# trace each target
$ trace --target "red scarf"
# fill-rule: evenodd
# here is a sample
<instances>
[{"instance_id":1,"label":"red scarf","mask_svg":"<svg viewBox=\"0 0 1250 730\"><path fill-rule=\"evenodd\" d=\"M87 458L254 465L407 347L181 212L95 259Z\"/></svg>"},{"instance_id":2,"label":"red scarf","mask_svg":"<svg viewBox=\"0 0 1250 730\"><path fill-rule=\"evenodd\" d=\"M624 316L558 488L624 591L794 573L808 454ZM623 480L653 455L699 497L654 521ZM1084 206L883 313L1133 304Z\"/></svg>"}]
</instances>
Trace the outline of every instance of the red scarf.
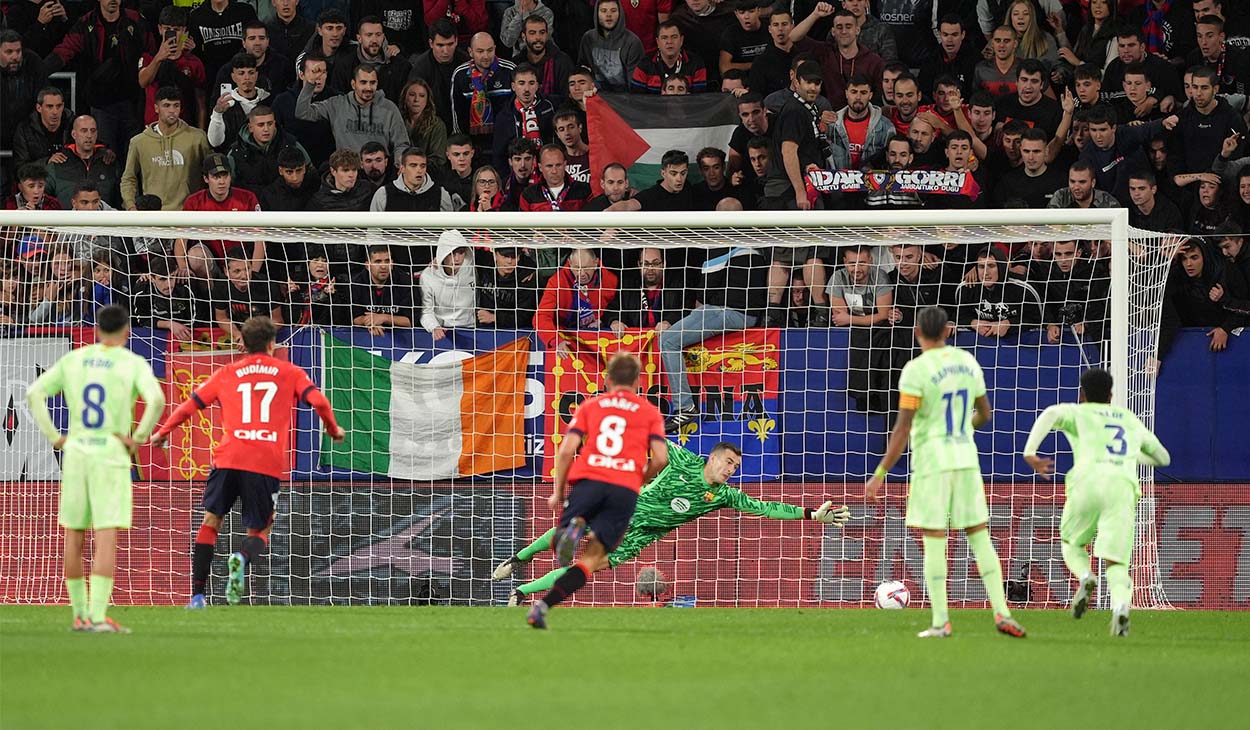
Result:
<instances>
[{"instance_id":1,"label":"red scarf","mask_svg":"<svg viewBox=\"0 0 1250 730\"><path fill-rule=\"evenodd\" d=\"M536 110L536 100L527 107L523 107L519 100L514 100L518 118L518 129L522 137L538 141L541 145L541 137L538 116Z\"/></svg>"}]
</instances>

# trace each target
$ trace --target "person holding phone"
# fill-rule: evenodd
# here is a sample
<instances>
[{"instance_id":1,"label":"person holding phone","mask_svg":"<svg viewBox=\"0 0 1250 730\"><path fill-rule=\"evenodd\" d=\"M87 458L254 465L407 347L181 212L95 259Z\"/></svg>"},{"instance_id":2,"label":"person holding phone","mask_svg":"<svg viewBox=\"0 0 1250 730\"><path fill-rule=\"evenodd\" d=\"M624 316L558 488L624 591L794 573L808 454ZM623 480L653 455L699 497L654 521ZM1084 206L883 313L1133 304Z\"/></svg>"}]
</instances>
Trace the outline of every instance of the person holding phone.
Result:
<instances>
[{"instance_id":1,"label":"person holding phone","mask_svg":"<svg viewBox=\"0 0 1250 730\"><path fill-rule=\"evenodd\" d=\"M44 57L61 42L71 26L72 20L61 0L26 0L10 4L7 8L8 26L22 31L23 43L27 51Z\"/></svg>"},{"instance_id":2,"label":"person holding phone","mask_svg":"<svg viewBox=\"0 0 1250 730\"><path fill-rule=\"evenodd\" d=\"M155 101L156 91L162 86L175 86L190 103L183 103L181 117L185 121L202 129L207 126L208 114L205 91L206 73L202 60L190 50L192 44L188 35L188 9L176 6L167 6L159 13L156 37L159 44L154 52L144 53L139 64L138 80L146 95L145 124L150 125L156 121Z\"/></svg>"}]
</instances>

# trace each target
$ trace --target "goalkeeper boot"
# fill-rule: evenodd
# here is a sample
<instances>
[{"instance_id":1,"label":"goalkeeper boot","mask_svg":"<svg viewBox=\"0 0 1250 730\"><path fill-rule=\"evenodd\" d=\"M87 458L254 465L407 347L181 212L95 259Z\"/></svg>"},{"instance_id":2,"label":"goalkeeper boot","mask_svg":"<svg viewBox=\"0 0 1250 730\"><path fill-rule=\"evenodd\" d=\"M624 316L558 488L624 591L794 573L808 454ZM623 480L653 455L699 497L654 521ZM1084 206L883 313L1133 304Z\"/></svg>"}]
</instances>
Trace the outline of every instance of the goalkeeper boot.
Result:
<instances>
[{"instance_id":1,"label":"goalkeeper boot","mask_svg":"<svg viewBox=\"0 0 1250 730\"><path fill-rule=\"evenodd\" d=\"M931 627L917 634L917 638L946 638L952 636L952 629L951 624L948 620L943 626L937 627Z\"/></svg>"},{"instance_id":2,"label":"goalkeeper boot","mask_svg":"<svg viewBox=\"0 0 1250 730\"><path fill-rule=\"evenodd\" d=\"M74 632L86 632L92 630L92 625L89 620L75 616L71 629Z\"/></svg>"},{"instance_id":3,"label":"goalkeeper boot","mask_svg":"<svg viewBox=\"0 0 1250 730\"><path fill-rule=\"evenodd\" d=\"M526 621L535 629L547 629L546 616L549 609L546 603L542 601L538 601L533 604Z\"/></svg>"},{"instance_id":4,"label":"goalkeeper boot","mask_svg":"<svg viewBox=\"0 0 1250 730\"><path fill-rule=\"evenodd\" d=\"M581 517L575 517L560 535L556 544L556 554L559 565L563 567L569 566L573 561L576 550L587 530L587 524L585 519Z\"/></svg>"},{"instance_id":5,"label":"goalkeeper boot","mask_svg":"<svg viewBox=\"0 0 1250 730\"><path fill-rule=\"evenodd\" d=\"M202 594L194 594L185 608L188 610L202 610L207 608L207 604L205 596Z\"/></svg>"},{"instance_id":6,"label":"goalkeeper boot","mask_svg":"<svg viewBox=\"0 0 1250 730\"><path fill-rule=\"evenodd\" d=\"M665 422L665 433L674 433L680 430L684 426L699 419L700 414L697 406L692 406L687 408L681 409L672 414Z\"/></svg>"},{"instance_id":7,"label":"goalkeeper boot","mask_svg":"<svg viewBox=\"0 0 1250 730\"><path fill-rule=\"evenodd\" d=\"M520 606L525 599L525 594L515 588L509 595L506 606L511 607Z\"/></svg>"},{"instance_id":8,"label":"goalkeeper boot","mask_svg":"<svg viewBox=\"0 0 1250 730\"><path fill-rule=\"evenodd\" d=\"M231 605L238 605L241 601L244 592L245 572L246 562L242 553L237 552L230 555L228 562L228 568L229 574L226 593L227 602Z\"/></svg>"},{"instance_id":9,"label":"goalkeeper boot","mask_svg":"<svg viewBox=\"0 0 1250 730\"><path fill-rule=\"evenodd\" d=\"M1128 607L1124 606L1114 610L1112 618L1110 632L1112 636L1124 637L1128 636L1130 624Z\"/></svg>"},{"instance_id":10,"label":"goalkeeper boot","mask_svg":"<svg viewBox=\"0 0 1250 730\"><path fill-rule=\"evenodd\" d=\"M1074 619L1080 619L1087 612L1090 602L1097 587L1097 581L1091 574L1087 574L1081 580L1078 590L1074 596L1072 602L1071 611Z\"/></svg>"},{"instance_id":11,"label":"goalkeeper boot","mask_svg":"<svg viewBox=\"0 0 1250 730\"><path fill-rule=\"evenodd\" d=\"M103 622L91 624L90 631L97 633L107 633L130 634L131 630L119 624L112 618L106 618Z\"/></svg>"},{"instance_id":12,"label":"goalkeeper boot","mask_svg":"<svg viewBox=\"0 0 1250 730\"><path fill-rule=\"evenodd\" d=\"M502 580L512 576L517 567L525 563L517 555L513 555L498 565L494 570L491 576L492 580Z\"/></svg>"},{"instance_id":13,"label":"goalkeeper boot","mask_svg":"<svg viewBox=\"0 0 1250 730\"><path fill-rule=\"evenodd\" d=\"M998 632L1016 638L1022 638L1026 637L1026 631L1020 624L1011 617L1005 617L995 614L995 626Z\"/></svg>"}]
</instances>

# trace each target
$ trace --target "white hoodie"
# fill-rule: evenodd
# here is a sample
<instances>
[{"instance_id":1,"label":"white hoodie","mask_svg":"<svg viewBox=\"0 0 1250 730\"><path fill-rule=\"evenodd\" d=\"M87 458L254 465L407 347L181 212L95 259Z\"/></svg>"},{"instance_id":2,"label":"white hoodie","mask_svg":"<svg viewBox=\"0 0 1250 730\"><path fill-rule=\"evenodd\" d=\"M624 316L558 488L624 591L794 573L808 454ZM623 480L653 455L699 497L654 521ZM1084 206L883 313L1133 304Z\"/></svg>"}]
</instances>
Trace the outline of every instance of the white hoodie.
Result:
<instances>
[{"instance_id":1,"label":"white hoodie","mask_svg":"<svg viewBox=\"0 0 1250 730\"><path fill-rule=\"evenodd\" d=\"M455 229L445 231L440 235L434 261L430 263L420 278L423 302L422 327L432 333L436 327L473 327L476 323L475 275L472 250L468 251L459 270L453 274L447 274L444 263L457 248L470 248L463 236Z\"/></svg>"},{"instance_id":2,"label":"white hoodie","mask_svg":"<svg viewBox=\"0 0 1250 730\"><path fill-rule=\"evenodd\" d=\"M226 141L226 134L227 130L224 118L224 113L218 112L214 109L211 114L207 134L209 144L215 147L221 146ZM237 88L231 91L231 106L237 104L241 105L242 110L245 115L251 112L255 107L260 105L270 97L270 93L264 89L257 87L257 96L253 99L247 99L239 95ZM229 140L232 144L235 140Z\"/></svg>"}]
</instances>

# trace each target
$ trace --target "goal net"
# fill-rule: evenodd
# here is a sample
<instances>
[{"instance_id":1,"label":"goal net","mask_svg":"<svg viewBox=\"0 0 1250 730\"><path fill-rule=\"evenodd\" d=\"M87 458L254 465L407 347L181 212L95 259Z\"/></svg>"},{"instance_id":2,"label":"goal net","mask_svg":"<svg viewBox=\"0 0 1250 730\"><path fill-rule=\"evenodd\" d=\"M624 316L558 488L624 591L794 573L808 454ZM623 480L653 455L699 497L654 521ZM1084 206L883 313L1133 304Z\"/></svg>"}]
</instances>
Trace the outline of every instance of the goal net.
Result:
<instances>
[{"instance_id":1,"label":"goal net","mask_svg":"<svg viewBox=\"0 0 1250 730\"><path fill-rule=\"evenodd\" d=\"M901 579L922 599L921 545L903 525L907 459L892 472L885 500L865 501L862 485L880 459L896 411L898 372L916 352L911 329L917 307L939 303L959 326L953 342L975 354L986 373L995 418L976 438L989 497L991 523L1012 601L1035 607L1066 605L1072 593L1057 537L1064 487L1033 476L1019 455L1035 416L1049 404L1076 400L1078 375L1089 366L1107 366L1116 378L1116 398L1152 424L1155 397L1150 363L1155 351L1164 279L1177 240L1127 229L1124 211L1008 211L904 213L512 214L3 213L0 224L6 256L0 284L3 438L0 448L0 602L64 602L56 510L60 457L41 437L25 405L26 386L61 355L92 341L93 312L106 303L124 303L134 314L130 348L150 361L173 409L216 369L237 357L235 328L251 314L282 318L279 355L306 369L328 397L349 437L339 446L326 440L312 411L299 405L269 550L250 567L249 602L284 604L444 603L492 606L556 567L550 551L541 551L506 580L491 580L492 569L554 525L547 499L554 452L578 403L602 390L605 362L616 350L635 352L644 364L644 392L668 415L688 405L698 412L669 438L703 457L721 440L742 448L742 467L729 483L754 499L814 507L828 499L849 505L855 519L843 529L720 510L675 529L577 594L579 603L629 605L654 600L636 591L636 573L654 567L665 577L661 601L734 606L854 606L869 603L879 581ZM219 409L213 406L173 431L168 449L142 448L135 462L134 528L121 537L116 598L120 604L178 604L189 592L190 552L213 447L220 437ZM1167 606L1161 586L1152 472L1144 470L1133 571L1137 606ZM961 539L951 552L950 598L957 605L982 605L986 597ZM226 559L245 533L235 509L218 542L209 600L222 600ZM1072 462L1068 443L1052 434L1043 447L1063 470ZM53 411L61 428L74 418L58 400ZM678 522L691 505L676 498L670 506Z\"/></svg>"}]
</instances>

